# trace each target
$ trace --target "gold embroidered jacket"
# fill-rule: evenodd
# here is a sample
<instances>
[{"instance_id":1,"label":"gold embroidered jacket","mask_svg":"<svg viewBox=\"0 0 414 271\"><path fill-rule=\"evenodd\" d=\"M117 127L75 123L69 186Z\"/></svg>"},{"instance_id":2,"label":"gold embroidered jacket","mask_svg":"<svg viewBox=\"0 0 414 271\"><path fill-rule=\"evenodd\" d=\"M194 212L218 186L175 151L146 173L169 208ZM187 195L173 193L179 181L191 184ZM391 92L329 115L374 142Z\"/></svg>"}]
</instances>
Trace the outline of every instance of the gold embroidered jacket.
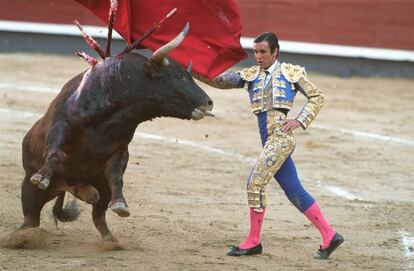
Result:
<instances>
[{"instance_id":1,"label":"gold embroidered jacket","mask_svg":"<svg viewBox=\"0 0 414 271\"><path fill-rule=\"evenodd\" d=\"M249 93L252 111L255 115L268 110L281 108L291 110L293 105L294 99L297 91L301 92L308 100L296 118L300 122L303 129L306 129L314 119L323 105L323 96L320 89L308 80L304 67L287 63L277 64L271 76L270 80L265 80L267 73L258 66L254 66L242 70L238 72L228 71L220 75L211 81L198 75L194 77L214 87L223 89L232 88L239 88L244 87Z\"/></svg>"}]
</instances>

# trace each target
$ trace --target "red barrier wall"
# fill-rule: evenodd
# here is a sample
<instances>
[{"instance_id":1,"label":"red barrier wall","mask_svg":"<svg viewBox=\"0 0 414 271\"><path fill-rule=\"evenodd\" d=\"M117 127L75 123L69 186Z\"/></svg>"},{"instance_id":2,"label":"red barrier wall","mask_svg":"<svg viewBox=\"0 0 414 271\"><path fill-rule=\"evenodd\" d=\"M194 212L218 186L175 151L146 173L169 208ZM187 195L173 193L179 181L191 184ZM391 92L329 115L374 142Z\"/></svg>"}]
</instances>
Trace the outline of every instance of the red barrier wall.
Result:
<instances>
[{"instance_id":1,"label":"red barrier wall","mask_svg":"<svg viewBox=\"0 0 414 271\"><path fill-rule=\"evenodd\" d=\"M244 29L243 36L253 37L257 34L264 31L273 31L278 34L280 39L286 40L346 45L414 50L414 0L408 0L262 0L238 0L240 7ZM75 18L83 24L105 25L73 0L0 0L0 20L9 20L43 22L71 24Z\"/></svg>"},{"instance_id":2,"label":"red barrier wall","mask_svg":"<svg viewBox=\"0 0 414 271\"><path fill-rule=\"evenodd\" d=\"M303 41L321 43L387 48L394 48L414 50L414 1L410 0L284 0L263 0L259 1L245 0L238 0L244 24L244 36L255 36L257 32L272 31L278 34L279 38L284 40Z\"/></svg>"}]
</instances>

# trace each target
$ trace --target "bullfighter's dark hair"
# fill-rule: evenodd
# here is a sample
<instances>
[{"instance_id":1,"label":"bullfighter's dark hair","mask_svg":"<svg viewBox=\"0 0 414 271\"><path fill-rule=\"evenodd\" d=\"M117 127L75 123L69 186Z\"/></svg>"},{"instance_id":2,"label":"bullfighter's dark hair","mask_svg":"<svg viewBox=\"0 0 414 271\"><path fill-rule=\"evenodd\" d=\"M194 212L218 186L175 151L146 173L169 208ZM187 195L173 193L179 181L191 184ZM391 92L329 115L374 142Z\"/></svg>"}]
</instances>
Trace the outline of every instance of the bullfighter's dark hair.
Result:
<instances>
[{"instance_id":1,"label":"bullfighter's dark hair","mask_svg":"<svg viewBox=\"0 0 414 271\"><path fill-rule=\"evenodd\" d=\"M256 43L264 41L267 41L270 49L271 51L272 54L276 48L279 50L280 46L279 45L278 39L275 33L271 32L264 32L256 37L254 40L255 44Z\"/></svg>"}]
</instances>

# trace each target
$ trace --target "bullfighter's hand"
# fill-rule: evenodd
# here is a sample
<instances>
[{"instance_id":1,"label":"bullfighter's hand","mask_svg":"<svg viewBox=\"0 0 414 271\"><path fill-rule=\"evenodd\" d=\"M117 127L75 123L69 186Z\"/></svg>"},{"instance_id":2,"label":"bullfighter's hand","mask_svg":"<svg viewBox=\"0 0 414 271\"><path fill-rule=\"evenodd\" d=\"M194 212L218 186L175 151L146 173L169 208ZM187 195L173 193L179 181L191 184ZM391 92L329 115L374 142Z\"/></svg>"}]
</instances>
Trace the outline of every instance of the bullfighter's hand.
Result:
<instances>
[{"instance_id":1,"label":"bullfighter's hand","mask_svg":"<svg viewBox=\"0 0 414 271\"><path fill-rule=\"evenodd\" d=\"M282 124L282 131L288 133L301 126L300 122L294 119L287 119L289 120L285 120Z\"/></svg>"}]
</instances>

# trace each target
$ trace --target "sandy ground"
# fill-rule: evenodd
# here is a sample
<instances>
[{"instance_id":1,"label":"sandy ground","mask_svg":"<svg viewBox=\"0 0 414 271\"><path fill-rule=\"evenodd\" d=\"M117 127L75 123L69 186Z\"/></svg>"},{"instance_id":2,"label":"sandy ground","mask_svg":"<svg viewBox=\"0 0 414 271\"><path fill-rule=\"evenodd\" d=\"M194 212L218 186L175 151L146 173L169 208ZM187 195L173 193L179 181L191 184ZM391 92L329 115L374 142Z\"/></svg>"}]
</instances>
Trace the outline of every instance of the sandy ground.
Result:
<instances>
[{"instance_id":1,"label":"sandy ground","mask_svg":"<svg viewBox=\"0 0 414 271\"><path fill-rule=\"evenodd\" d=\"M27 233L29 249L0 248L0 270L346 270L414 270L414 184L413 180L414 160L414 80L349 78L345 79L309 73L310 78L325 91L326 103L319 117L308 130L296 132L297 147L293 155L304 186L318 201L333 226L344 235L346 242L326 261L312 259L320 243L318 232L288 201L276 183L271 183L268 189L269 203L263 228L264 255L234 259L225 255L228 246L241 242L248 230L248 210L246 206L245 180L260 148L257 126L254 116L250 113L247 94L242 90L215 90L200 83L214 101L216 117L196 122L165 118L142 124L130 145L130 160L125 176L125 192L132 214L130 218L120 218L108 211L107 216L111 230L125 247L124 251L103 251L98 233L91 220L89 205L81 203L82 214L77 222L55 225L51 217L51 202L43 209L40 230ZM20 185L23 175L21 160L21 142L24 135L46 108L56 94L46 92L50 89L58 90L70 78L87 67L75 57L65 57L22 54L0 56L0 238L9 234L21 224ZM299 95L296 104L297 109L289 114L294 117L304 101Z\"/></svg>"}]
</instances>

